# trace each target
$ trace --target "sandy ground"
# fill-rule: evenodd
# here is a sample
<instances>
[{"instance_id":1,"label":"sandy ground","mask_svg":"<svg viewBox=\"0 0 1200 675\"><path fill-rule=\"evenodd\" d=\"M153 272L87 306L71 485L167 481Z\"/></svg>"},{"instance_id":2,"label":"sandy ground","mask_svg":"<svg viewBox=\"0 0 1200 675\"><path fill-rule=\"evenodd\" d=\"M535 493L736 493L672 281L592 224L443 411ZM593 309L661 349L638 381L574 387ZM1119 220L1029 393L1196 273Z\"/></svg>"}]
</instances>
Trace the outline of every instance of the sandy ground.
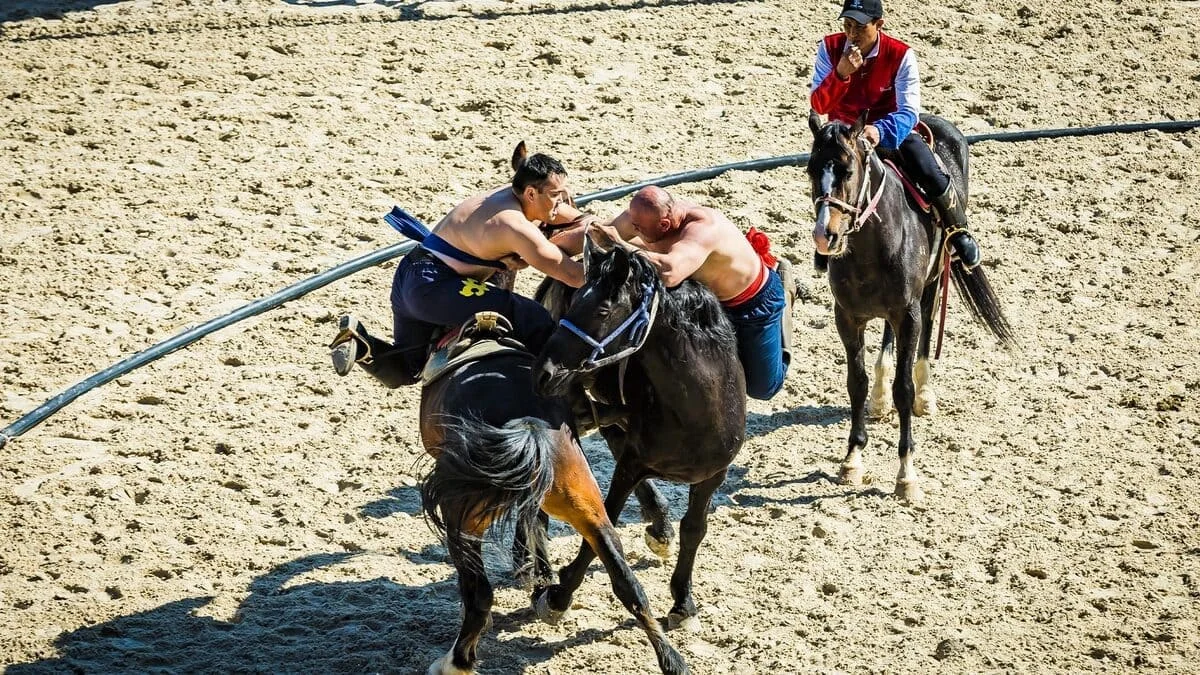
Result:
<instances>
[{"instance_id":1,"label":"sandy ground","mask_svg":"<svg viewBox=\"0 0 1200 675\"><path fill-rule=\"evenodd\" d=\"M815 41L836 27L837 4L795 1L501 2L17 1L0 8L0 421L7 424L82 378L193 326L398 239L379 217L395 203L431 221L469 193L507 181L507 156L518 139L564 159L580 194L689 168L808 151L807 90ZM994 284L1025 349L1006 354L956 304L948 316L946 353L935 369L941 411L915 425L928 499L917 507L890 498L896 468L894 419L872 423L866 488L833 482L848 428L844 365L824 278L804 276L812 298L795 309L799 354L781 396L751 405L748 441L714 505L695 580L703 629L672 636L696 673L1157 670L1194 673L1199 661L1200 296L1198 131L973 145L971 216ZM419 672L448 648L458 627L458 595L444 549L420 519L414 486L426 467L417 439L415 390L386 391L361 373L338 379L324 350L338 314L349 309L382 328L393 262L370 269L212 336L92 392L0 451L0 658L12 672ZM891 31L920 50L924 104L970 133L1200 117L1197 1L962 0L944 6L889 0ZM481 673L652 673L652 653L597 567L578 594L572 619L554 628L537 622L508 575L503 545L488 548L498 590L495 626L482 643ZM809 270L810 194L801 169L780 169L679 186L678 191L770 233L782 253ZM669 608L669 571L643 545L635 508L621 531L629 557L659 612ZM552 549L558 565L574 552L579 537L556 524ZM586 443L602 485L612 469L602 442ZM671 489L678 518L684 492Z\"/></svg>"}]
</instances>

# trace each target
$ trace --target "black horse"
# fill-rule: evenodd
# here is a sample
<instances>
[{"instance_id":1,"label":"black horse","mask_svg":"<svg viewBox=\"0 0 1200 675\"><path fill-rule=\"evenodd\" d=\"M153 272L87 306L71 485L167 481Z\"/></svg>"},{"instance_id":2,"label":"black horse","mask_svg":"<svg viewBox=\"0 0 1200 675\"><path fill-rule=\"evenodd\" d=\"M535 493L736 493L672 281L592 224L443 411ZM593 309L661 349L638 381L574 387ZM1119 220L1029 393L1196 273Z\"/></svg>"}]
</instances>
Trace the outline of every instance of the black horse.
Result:
<instances>
[{"instance_id":1,"label":"black horse","mask_svg":"<svg viewBox=\"0 0 1200 675\"><path fill-rule=\"evenodd\" d=\"M536 387L544 395L566 395L576 379L611 365L617 371L615 396L626 403L630 412L622 434L605 434L617 462L604 506L614 524L632 491L647 478L660 478L690 485L688 507L680 523L679 557L670 583L674 603L668 618L671 626L698 627L697 611L691 592L691 581L698 547L705 536L710 502L745 439L745 382L732 327L716 299L706 287L689 281L667 292L655 268L643 256L630 252L594 231L585 241L586 278L535 364ZM538 600L539 615L551 621L568 608L594 554L585 542L574 561L560 572L558 584L550 587Z\"/></svg>"},{"instance_id":2,"label":"black horse","mask_svg":"<svg viewBox=\"0 0 1200 675\"><path fill-rule=\"evenodd\" d=\"M540 511L567 522L583 536L586 550L597 552L608 571L614 592L647 633L663 673L688 673L687 667L653 615L644 592L624 558L619 536L603 508L601 493L579 445L570 408L564 398L534 394L531 353L496 350L482 358L449 365L448 372L422 389L420 412L420 435L427 452L436 458L434 468L421 484L423 507L430 522L445 533L448 551L459 576L459 589L464 611L462 628L451 650L428 669L432 675L473 673L479 639L489 625L493 593L482 563L481 538L491 524L515 521L517 559L534 555L537 572L549 573L545 550L545 520Z\"/></svg>"},{"instance_id":3,"label":"black horse","mask_svg":"<svg viewBox=\"0 0 1200 675\"><path fill-rule=\"evenodd\" d=\"M592 369L584 376L575 378L569 398L573 401L577 425L581 434L598 431L610 448L623 448L627 433L625 429L629 411L621 390L623 374L628 367L627 360ZM633 492L640 505L643 520L649 523L645 529L644 539L648 548L665 562L671 555L675 538L675 531L669 513L669 505L651 478L639 482ZM546 307L555 322L560 321L569 308L576 289L554 278L546 277L535 291L534 299Z\"/></svg>"},{"instance_id":4,"label":"black horse","mask_svg":"<svg viewBox=\"0 0 1200 675\"><path fill-rule=\"evenodd\" d=\"M943 231L908 191L899 177L862 138L865 117L852 126L833 121L823 126L814 112L808 119L815 138L808 165L816 211L815 233L828 239L830 251L828 278L835 301L835 322L847 356L847 383L851 404L851 429L840 478L848 484L861 483L862 452L868 441L866 429L868 378L864 364L864 330L870 319L883 318L887 322L876 372L876 412L884 409L882 382L889 367L894 332L896 349L892 400L899 414L900 436L898 447L900 462L895 495L910 501L923 497L912 461L914 446L910 415L932 413L936 403L929 382L929 347L943 266L950 263L955 284L971 311L1007 348L1016 343L982 267L967 271L957 260L947 263ZM968 152L966 139L951 123L934 115L920 116L935 138L933 148L965 205L968 192Z\"/></svg>"}]
</instances>

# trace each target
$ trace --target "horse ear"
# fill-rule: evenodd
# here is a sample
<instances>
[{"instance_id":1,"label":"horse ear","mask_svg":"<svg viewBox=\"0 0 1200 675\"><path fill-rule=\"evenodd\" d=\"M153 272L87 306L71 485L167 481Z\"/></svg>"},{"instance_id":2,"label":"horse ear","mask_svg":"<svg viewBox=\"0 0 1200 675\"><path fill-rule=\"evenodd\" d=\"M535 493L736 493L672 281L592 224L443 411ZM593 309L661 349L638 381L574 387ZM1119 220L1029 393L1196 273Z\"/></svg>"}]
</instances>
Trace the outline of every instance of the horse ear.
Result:
<instances>
[{"instance_id":1,"label":"horse ear","mask_svg":"<svg viewBox=\"0 0 1200 675\"><path fill-rule=\"evenodd\" d=\"M589 229L583 239L583 253L585 269L585 274L595 266L599 265L604 253L603 249L593 241L591 234L596 231Z\"/></svg>"},{"instance_id":2,"label":"horse ear","mask_svg":"<svg viewBox=\"0 0 1200 675\"><path fill-rule=\"evenodd\" d=\"M631 271L631 259L632 253L623 247L617 246L612 257L612 277L620 285L625 283Z\"/></svg>"},{"instance_id":3,"label":"horse ear","mask_svg":"<svg viewBox=\"0 0 1200 675\"><path fill-rule=\"evenodd\" d=\"M525 142L522 140L517 145L513 153L511 162L513 170L517 171L526 158L528 154Z\"/></svg>"},{"instance_id":4,"label":"horse ear","mask_svg":"<svg viewBox=\"0 0 1200 675\"><path fill-rule=\"evenodd\" d=\"M810 129L815 137L819 136L822 125L819 114L814 110L810 110L808 118Z\"/></svg>"},{"instance_id":5,"label":"horse ear","mask_svg":"<svg viewBox=\"0 0 1200 675\"><path fill-rule=\"evenodd\" d=\"M610 251L617 245L617 242L605 232L598 228L588 227L586 231L589 239L599 248L605 252Z\"/></svg>"},{"instance_id":6,"label":"horse ear","mask_svg":"<svg viewBox=\"0 0 1200 675\"><path fill-rule=\"evenodd\" d=\"M857 119L854 124L850 129L849 136L851 139L855 139L860 135L867 124L868 111L864 111Z\"/></svg>"}]
</instances>

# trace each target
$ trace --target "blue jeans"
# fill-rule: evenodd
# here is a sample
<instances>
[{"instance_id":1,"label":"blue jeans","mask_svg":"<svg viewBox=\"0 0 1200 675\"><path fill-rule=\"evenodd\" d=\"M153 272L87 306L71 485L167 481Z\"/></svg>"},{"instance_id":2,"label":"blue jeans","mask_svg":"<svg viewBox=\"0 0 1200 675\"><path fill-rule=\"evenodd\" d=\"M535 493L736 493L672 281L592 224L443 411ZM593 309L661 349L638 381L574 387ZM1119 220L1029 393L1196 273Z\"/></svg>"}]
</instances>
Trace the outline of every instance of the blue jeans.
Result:
<instances>
[{"instance_id":1,"label":"blue jeans","mask_svg":"<svg viewBox=\"0 0 1200 675\"><path fill-rule=\"evenodd\" d=\"M435 332L444 327L456 328L480 311L495 311L509 319L513 325L513 335L535 354L539 353L555 329L555 324L546 309L533 300L504 289L462 276L421 246L402 258L396 269L391 294L391 303L393 311L395 348L402 356L410 373L420 372L426 357L426 348Z\"/></svg>"},{"instance_id":2,"label":"blue jeans","mask_svg":"<svg viewBox=\"0 0 1200 675\"><path fill-rule=\"evenodd\" d=\"M755 297L735 307L724 309L733 324L738 342L738 355L744 369L748 397L760 400L769 400L781 389L789 364L789 359L783 352L783 320L786 309L786 300L781 278L774 270L770 270L767 283Z\"/></svg>"}]
</instances>

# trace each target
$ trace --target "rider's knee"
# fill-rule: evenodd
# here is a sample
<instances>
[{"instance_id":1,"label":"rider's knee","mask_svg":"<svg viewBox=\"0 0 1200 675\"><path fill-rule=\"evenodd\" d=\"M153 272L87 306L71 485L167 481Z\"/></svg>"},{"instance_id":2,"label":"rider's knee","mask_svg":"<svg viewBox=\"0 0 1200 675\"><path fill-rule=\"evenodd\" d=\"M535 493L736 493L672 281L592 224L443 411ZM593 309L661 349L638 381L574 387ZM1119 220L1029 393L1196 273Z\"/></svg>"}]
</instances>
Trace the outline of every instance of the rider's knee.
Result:
<instances>
[{"instance_id":1,"label":"rider's knee","mask_svg":"<svg viewBox=\"0 0 1200 675\"><path fill-rule=\"evenodd\" d=\"M786 366L779 369L769 377L756 380L752 378L748 378L746 383L747 387L747 396L752 399L765 401L771 399L782 389L786 373Z\"/></svg>"}]
</instances>

